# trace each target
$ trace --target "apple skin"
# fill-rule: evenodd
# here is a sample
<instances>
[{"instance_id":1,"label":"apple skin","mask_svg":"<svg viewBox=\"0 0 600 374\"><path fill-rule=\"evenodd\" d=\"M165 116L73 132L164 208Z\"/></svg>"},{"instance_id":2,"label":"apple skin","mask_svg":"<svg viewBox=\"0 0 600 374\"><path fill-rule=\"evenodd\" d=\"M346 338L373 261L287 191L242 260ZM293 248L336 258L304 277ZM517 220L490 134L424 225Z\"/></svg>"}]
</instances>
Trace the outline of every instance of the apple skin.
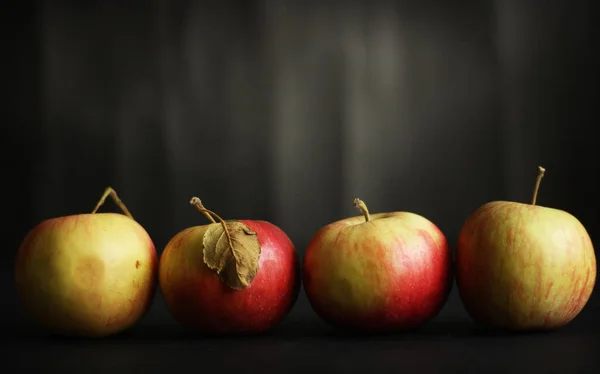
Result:
<instances>
[{"instance_id":1,"label":"apple skin","mask_svg":"<svg viewBox=\"0 0 600 374\"><path fill-rule=\"evenodd\" d=\"M149 235L141 225L125 215L112 213L72 215L45 220L32 229L26 236L18 251L15 269L15 280L20 301L28 313L42 326L51 332L74 337L104 337L121 332L131 327L143 316L150 306L156 290L158 270L157 252Z\"/></svg>"},{"instance_id":2,"label":"apple skin","mask_svg":"<svg viewBox=\"0 0 600 374\"><path fill-rule=\"evenodd\" d=\"M303 268L303 283L306 294L313 309L324 321L337 328L360 332L391 332L419 327L437 314L445 304L452 285L452 257L446 238L436 225L420 215L406 212L372 214L368 222L361 216L348 218L329 224L318 231L309 244L305 254Z\"/></svg>"},{"instance_id":3,"label":"apple skin","mask_svg":"<svg viewBox=\"0 0 600 374\"><path fill-rule=\"evenodd\" d=\"M174 319L185 328L193 332L218 335L257 334L266 332L274 327L289 313L296 301L301 285L299 261L294 245L289 238L280 228L266 221L252 220L239 220L256 233L261 249L258 272L248 287L242 290L234 290L224 283L216 272L210 269L203 261L203 236L209 225L190 227L176 234L166 246L161 256L159 266L159 279L160 287L168 308Z\"/></svg>"},{"instance_id":4,"label":"apple skin","mask_svg":"<svg viewBox=\"0 0 600 374\"><path fill-rule=\"evenodd\" d=\"M591 296L596 277L596 260L591 240L583 225L572 215L564 211L546 207L515 202L495 201L481 206L466 220L460 232L456 257L457 284L460 296L469 315L477 322L488 327L512 330L548 330L562 327L574 319L582 310Z\"/></svg>"}]
</instances>

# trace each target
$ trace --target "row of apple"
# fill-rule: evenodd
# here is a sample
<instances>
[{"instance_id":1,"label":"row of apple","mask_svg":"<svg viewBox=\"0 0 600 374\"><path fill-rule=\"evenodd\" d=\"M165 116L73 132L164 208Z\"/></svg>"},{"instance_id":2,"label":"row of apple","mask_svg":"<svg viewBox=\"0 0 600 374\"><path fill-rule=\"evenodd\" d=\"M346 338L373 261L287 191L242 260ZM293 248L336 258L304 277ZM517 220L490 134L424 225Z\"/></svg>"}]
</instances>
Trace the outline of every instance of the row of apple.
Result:
<instances>
[{"instance_id":1,"label":"row of apple","mask_svg":"<svg viewBox=\"0 0 600 374\"><path fill-rule=\"evenodd\" d=\"M567 324L577 316L589 300L596 280L596 259L589 235L578 219L564 211L536 205L537 192L545 170L540 167L531 204L502 201L487 203L476 210L466 221L460 233L454 263L446 237L436 225L420 215L404 212L371 214L363 201L356 199L354 203L363 215L331 223L318 231L306 249L302 268L293 243L281 229L268 222L256 220L224 220L195 197L189 202L209 221L206 225L187 228L172 237L159 259L150 236L136 221L112 188L108 187L91 214L80 214L46 220L30 231L18 251L15 274L19 297L25 309L40 325L53 332L67 335L101 337L121 332L135 325L149 308L158 282L172 317L189 330L216 334L259 333L271 329L285 317L294 305L302 282L310 304L322 319L339 328L368 331L400 331L420 326L436 316L447 300L455 275L460 297L470 316L479 323L493 327L517 330L553 329ZM96 213L109 195L125 214Z\"/></svg>"}]
</instances>

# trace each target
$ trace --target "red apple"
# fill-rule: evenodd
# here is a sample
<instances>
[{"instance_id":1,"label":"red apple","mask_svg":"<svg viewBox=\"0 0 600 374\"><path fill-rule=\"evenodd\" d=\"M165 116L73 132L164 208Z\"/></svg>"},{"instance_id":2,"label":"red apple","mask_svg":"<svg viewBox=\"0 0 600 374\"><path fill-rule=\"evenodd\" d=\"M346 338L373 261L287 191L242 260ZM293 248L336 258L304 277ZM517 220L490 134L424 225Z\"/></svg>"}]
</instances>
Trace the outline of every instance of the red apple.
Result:
<instances>
[{"instance_id":1,"label":"red apple","mask_svg":"<svg viewBox=\"0 0 600 374\"><path fill-rule=\"evenodd\" d=\"M79 214L45 220L32 229L25 238L18 251L15 272L18 295L27 312L40 324L52 332L69 336L90 337L102 337L122 332L135 324L147 310L155 293L157 274L157 254L151 238L141 225L136 222L112 188L108 187L91 214ZM109 195L126 214L95 213Z\"/></svg>"},{"instance_id":2,"label":"red apple","mask_svg":"<svg viewBox=\"0 0 600 374\"><path fill-rule=\"evenodd\" d=\"M269 222L257 220L223 220L215 213L205 208L197 197L189 201L212 222L207 225L191 227L180 232L169 241L161 255L159 267L159 283L167 305L175 320L190 331L213 334L246 334L267 332L284 318L295 303L300 287L299 261L293 243L281 229Z\"/></svg>"},{"instance_id":3,"label":"red apple","mask_svg":"<svg viewBox=\"0 0 600 374\"><path fill-rule=\"evenodd\" d=\"M573 216L565 211L536 205L537 194L545 169L540 167L531 204L503 201L490 202L477 209L466 221L460 232L456 257L457 265L457 284L460 296L467 311L474 320L484 325L512 330L549 330L565 325L575 318L585 306L591 295L596 280L596 260L591 240L583 225Z\"/></svg>"},{"instance_id":4,"label":"red apple","mask_svg":"<svg viewBox=\"0 0 600 374\"><path fill-rule=\"evenodd\" d=\"M352 217L329 224L318 231L307 248L304 259L303 280L305 290L312 307L323 320L334 326L344 329L367 332L390 332L418 327L435 316L444 305L451 287L451 254L445 237L438 227L422 216L407 212L369 214L367 207L361 200L355 199L354 205L362 211L364 217Z\"/></svg>"}]
</instances>

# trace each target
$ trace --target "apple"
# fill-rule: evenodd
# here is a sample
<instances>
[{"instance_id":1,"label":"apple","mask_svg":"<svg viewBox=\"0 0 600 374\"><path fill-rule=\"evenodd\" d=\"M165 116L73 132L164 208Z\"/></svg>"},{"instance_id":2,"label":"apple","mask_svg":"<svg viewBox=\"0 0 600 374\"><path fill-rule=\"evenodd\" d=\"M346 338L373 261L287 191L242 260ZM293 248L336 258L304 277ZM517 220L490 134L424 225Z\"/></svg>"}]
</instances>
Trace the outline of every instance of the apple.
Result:
<instances>
[{"instance_id":1,"label":"apple","mask_svg":"<svg viewBox=\"0 0 600 374\"><path fill-rule=\"evenodd\" d=\"M157 254L151 238L142 226L134 220L131 214L112 188L108 186L91 214L78 214L48 219L35 226L26 236L18 250L15 268L15 277L18 296L25 310L41 326L50 332L75 337L104 337L121 332L133 326L147 311L155 293L158 268ZM125 214L105 213L96 213L109 195Z\"/></svg>"},{"instance_id":2,"label":"apple","mask_svg":"<svg viewBox=\"0 0 600 374\"><path fill-rule=\"evenodd\" d=\"M437 315L445 303L452 285L451 264L451 253L446 238L437 226L422 216L408 212L398 212L370 214L365 203L359 199L355 199L354 204L364 215L343 219L329 224L319 230L312 239L306 250L303 267L303 283L306 294L313 309L324 321L340 329L372 333L400 331L418 327Z\"/></svg>"},{"instance_id":3,"label":"apple","mask_svg":"<svg viewBox=\"0 0 600 374\"><path fill-rule=\"evenodd\" d=\"M479 324L492 328L517 331L551 330L564 326L574 319L582 310L591 296L596 277L596 261L591 239L580 221L572 215L562 210L536 205L538 191L545 169L540 166L531 204L506 201L490 202L476 209L464 224L460 232L456 256L456 277L459 294L468 313Z\"/></svg>"},{"instance_id":4,"label":"apple","mask_svg":"<svg viewBox=\"0 0 600 374\"><path fill-rule=\"evenodd\" d=\"M257 334L269 331L285 317L294 305L300 289L299 259L292 241L281 229L269 222L258 220L224 220L214 212L205 208L199 198L195 197L189 202L209 220L210 224L187 228L175 235L167 244L161 256L159 266L159 283L167 306L174 319L187 330L199 333L222 335L245 334Z\"/></svg>"}]
</instances>

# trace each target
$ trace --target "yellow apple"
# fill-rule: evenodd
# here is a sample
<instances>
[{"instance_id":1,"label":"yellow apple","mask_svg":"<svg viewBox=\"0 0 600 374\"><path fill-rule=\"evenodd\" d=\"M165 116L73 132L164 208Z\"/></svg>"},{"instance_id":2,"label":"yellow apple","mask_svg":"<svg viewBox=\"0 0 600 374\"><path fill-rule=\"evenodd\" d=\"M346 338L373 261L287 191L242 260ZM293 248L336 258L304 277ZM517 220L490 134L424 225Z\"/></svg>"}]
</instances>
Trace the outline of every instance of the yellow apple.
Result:
<instances>
[{"instance_id":1,"label":"yellow apple","mask_svg":"<svg viewBox=\"0 0 600 374\"><path fill-rule=\"evenodd\" d=\"M466 309L473 319L483 325L514 330L550 330L566 325L581 312L591 296L596 280L596 260L592 242L585 228L577 218L562 210L536 205L537 194L545 169L540 167L531 204L506 201L489 202L476 210L465 222L459 235L456 258L457 284L460 296Z\"/></svg>"},{"instance_id":2,"label":"yellow apple","mask_svg":"<svg viewBox=\"0 0 600 374\"><path fill-rule=\"evenodd\" d=\"M157 254L150 236L140 224L136 222L112 188L108 187L92 213L65 216L45 220L32 229L24 239L18 251L15 273L18 294L23 306L30 316L42 326L55 333L72 336L89 337L102 337L121 332L132 326L143 316L153 299L157 282ZM109 194L127 215L111 213L95 213Z\"/></svg>"}]
</instances>

